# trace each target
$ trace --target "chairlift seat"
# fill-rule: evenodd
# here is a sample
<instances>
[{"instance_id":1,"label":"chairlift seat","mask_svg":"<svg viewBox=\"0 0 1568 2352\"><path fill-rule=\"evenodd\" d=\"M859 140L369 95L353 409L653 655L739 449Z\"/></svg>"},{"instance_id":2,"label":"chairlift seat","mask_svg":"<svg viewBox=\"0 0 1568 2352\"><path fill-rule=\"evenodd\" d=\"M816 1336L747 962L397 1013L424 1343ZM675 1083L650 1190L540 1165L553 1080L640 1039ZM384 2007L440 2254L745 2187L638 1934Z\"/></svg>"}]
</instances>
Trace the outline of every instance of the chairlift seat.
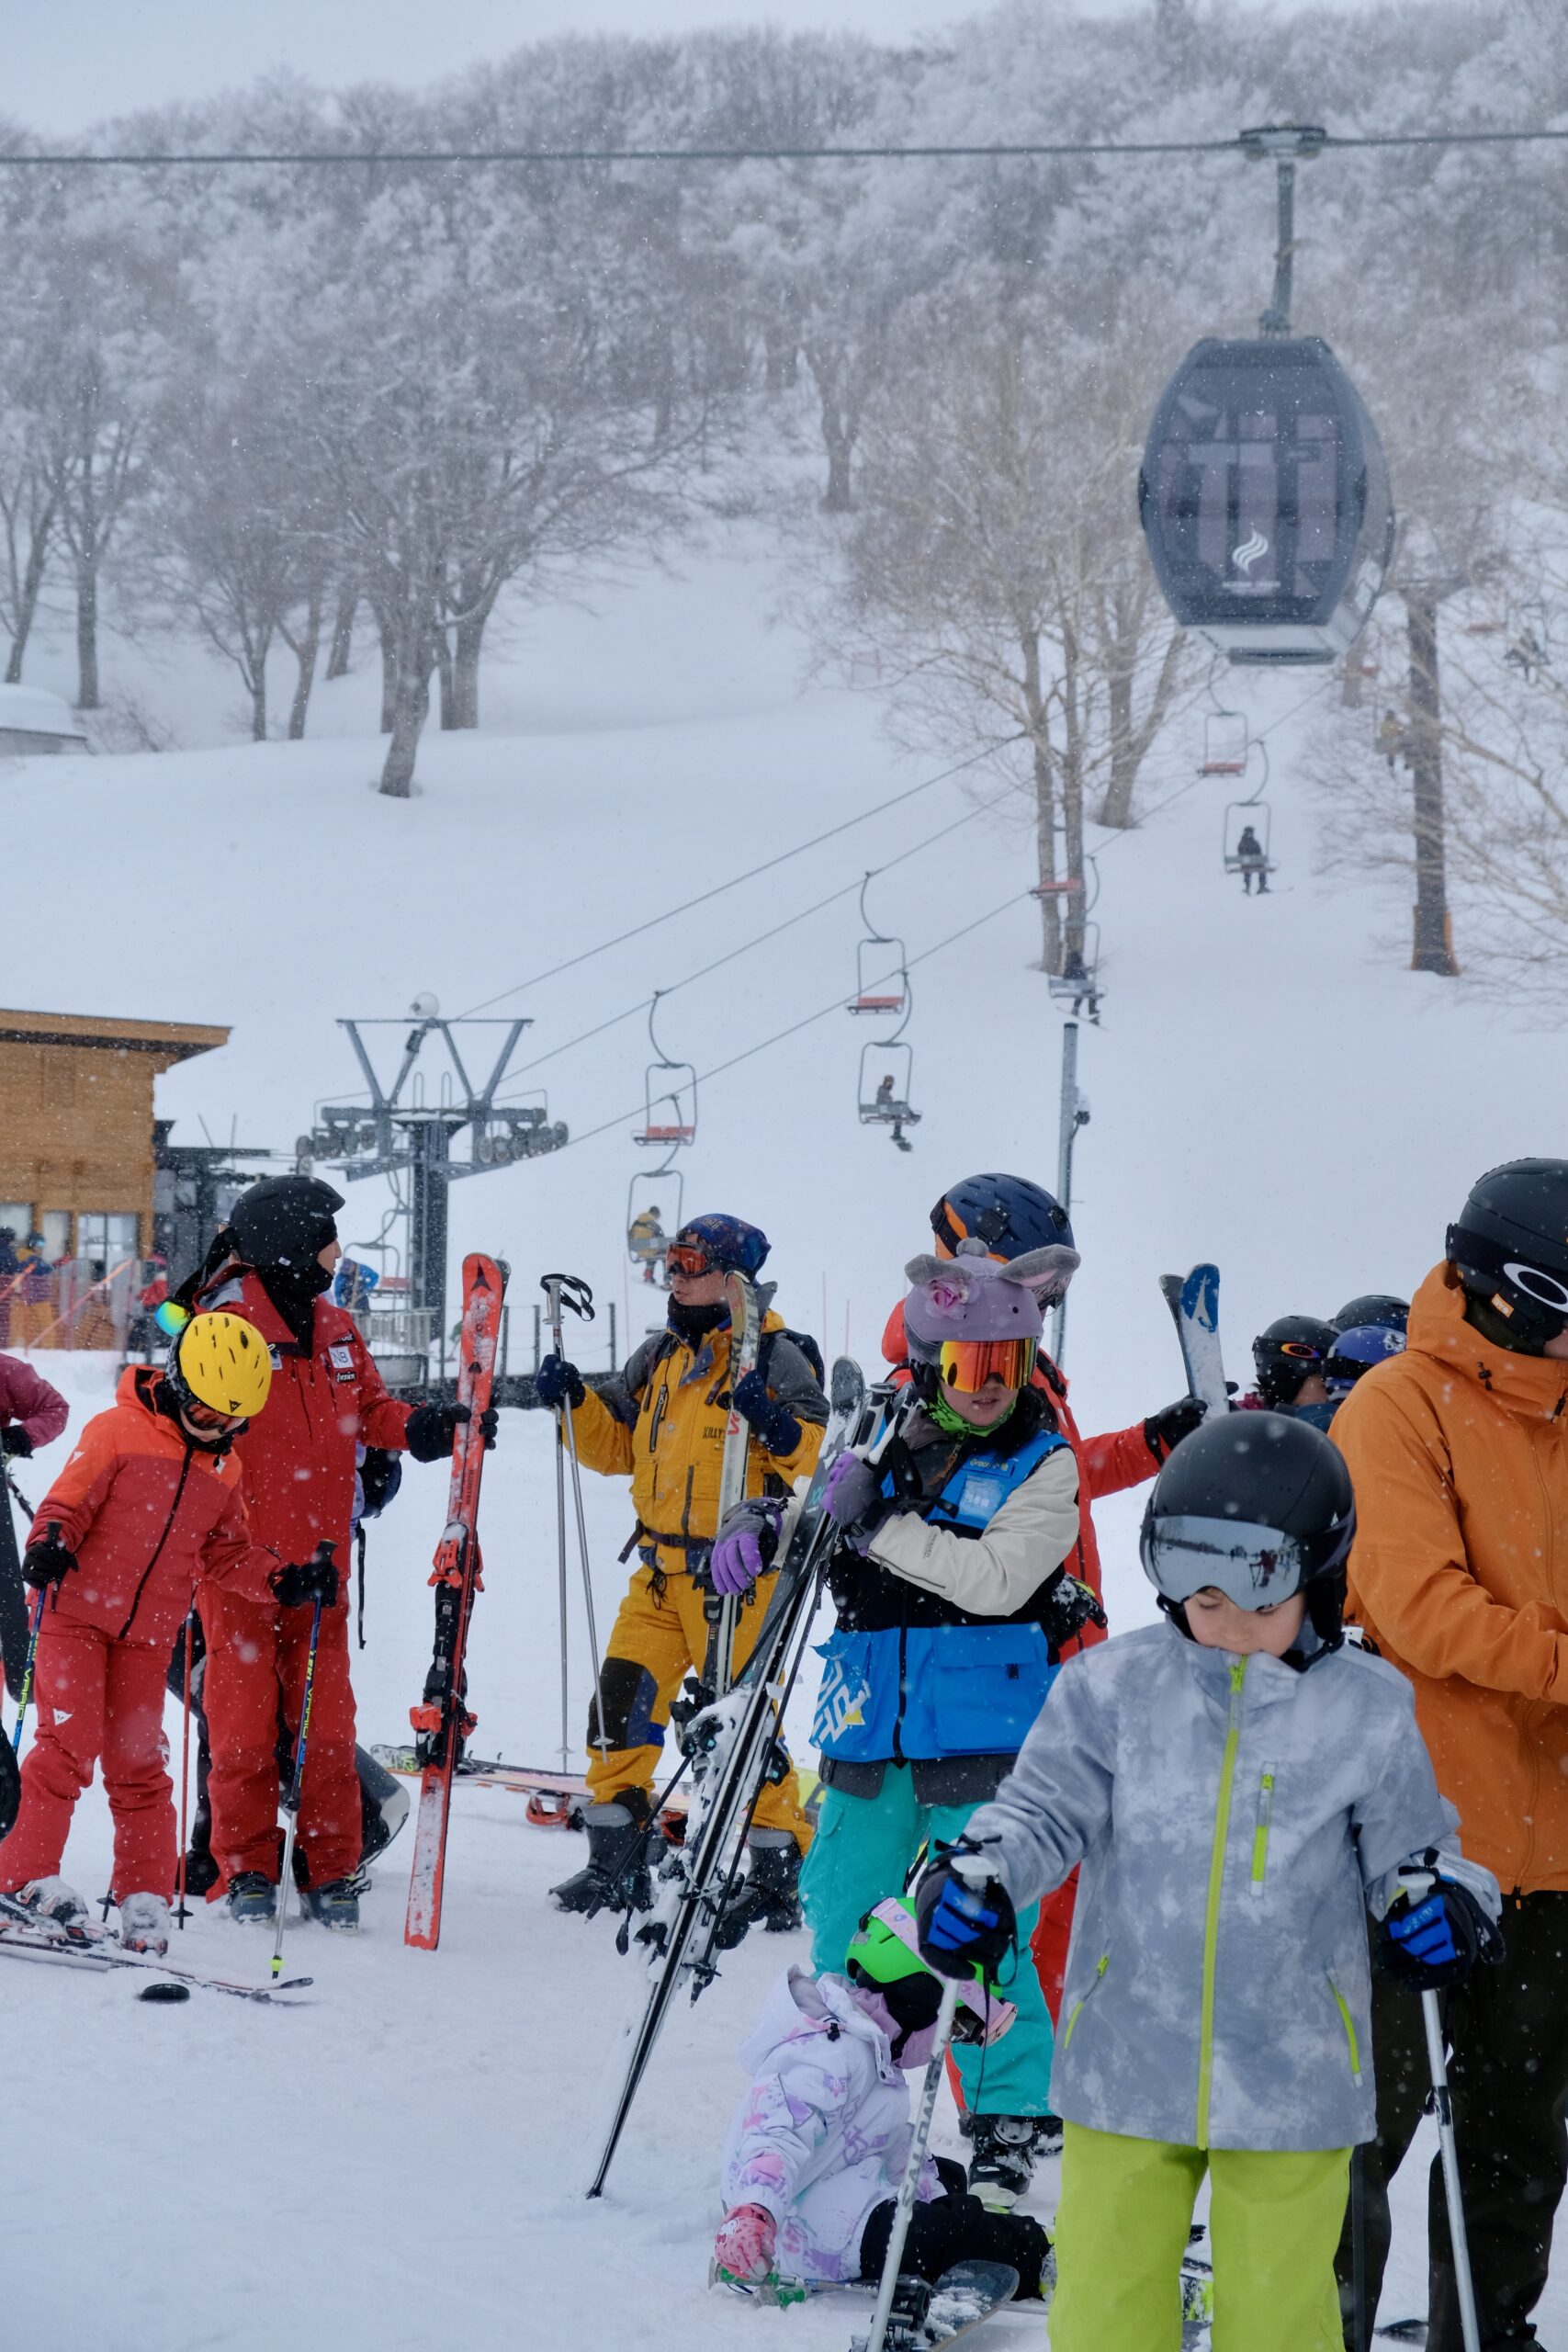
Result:
<instances>
[{"instance_id":1,"label":"chairlift seat","mask_svg":"<svg viewBox=\"0 0 1568 2352\"><path fill-rule=\"evenodd\" d=\"M695 1130L694 1125L674 1124L651 1124L634 1136L634 1141L639 1145L653 1146L691 1143L694 1138Z\"/></svg>"},{"instance_id":2,"label":"chairlift seat","mask_svg":"<svg viewBox=\"0 0 1568 2352\"><path fill-rule=\"evenodd\" d=\"M912 1109L907 1102L888 1101L860 1104L860 1119L863 1124L879 1124L892 1125L919 1124L921 1114Z\"/></svg>"},{"instance_id":3,"label":"chairlift seat","mask_svg":"<svg viewBox=\"0 0 1568 2352\"><path fill-rule=\"evenodd\" d=\"M848 1008L852 1013L889 1013L903 1010L905 1000L901 994L863 994L852 1001Z\"/></svg>"}]
</instances>

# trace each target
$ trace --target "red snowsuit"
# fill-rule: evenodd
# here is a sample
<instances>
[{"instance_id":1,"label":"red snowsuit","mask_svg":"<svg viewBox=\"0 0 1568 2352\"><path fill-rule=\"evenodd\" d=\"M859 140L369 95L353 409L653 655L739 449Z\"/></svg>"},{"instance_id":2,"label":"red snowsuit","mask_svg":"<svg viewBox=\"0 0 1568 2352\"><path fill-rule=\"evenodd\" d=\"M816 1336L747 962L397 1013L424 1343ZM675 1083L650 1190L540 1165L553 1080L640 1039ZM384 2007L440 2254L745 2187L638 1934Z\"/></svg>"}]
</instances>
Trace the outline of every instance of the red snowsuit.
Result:
<instances>
[{"instance_id":1,"label":"red snowsuit","mask_svg":"<svg viewBox=\"0 0 1568 2352\"><path fill-rule=\"evenodd\" d=\"M276 1555L255 1545L247 1524L235 1457L197 1448L157 1406L163 1374L133 1366L121 1374L115 1407L92 1418L38 1510L34 1526L39 1539L52 1523L77 1560L46 1607L36 1658L37 1734L22 1765L19 1819L0 1850L0 1883L7 1892L59 1871L73 1806L100 1757L114 1824L114 1883L117 1893L172 1894L176 1864L175 1815L163 1729L164 1684L171 1645L190 1608L193 1587L265 1597Z\"/></svg>"},{"instance_id":2,"label":"red snowsuit","mask_svg":"<svg viewBox=\"0 0 1568 2352\"><path fill-rule=\"evenodd\" d=\"M390 1398L350 1316L323 1298L315 1300L312 1349L302 1352L254 1272L234 1271L220 1276L200 1299L200 1308L241 1314L269 1341L274 1374L268 1402L236 1446L252 1531L285 1562L308 1563L321 1540L334 1542L341 1579L338 1600L322 1616L298 1835L310 1885L320 1886L350 1876L359 1864L363 1816L355 1758L355 1708L350 1679L348 1570L356 1445L402 1451L410 1408ZM217 1900L235 1875L254 1871L276 1883L280 1867L277 1747L280 1715L291 1739L297 1735L312 1613L209 1589L200 1602L207 1654L204 1696L210 1747L211 1846L221 1873L209 1899Z\"/></svg>"},{"instance_id":3,"label":"red snowsuit","mask_svg":"<svg viewBox=\"0 0 1568 2352\"><path fill-rule=\"evenodd\" d=\"M1087 1440L1080 1435L1068 1404L1066 1377L1041 1350L1032 1385L1048 1393L1061 1433L1071 1446L1078 1470L1079 1535L1076 1552L1064 1565L1099 1595L1102 1593L1101 1571L1090 1506L1095 1499L1141 1484L1154 1476L1165 1456L1152 1448L1142 1423ZM1040 1979L1054 2022L1057 2019L1077 1882L1076 1869L1058 1889L1042 1901L1032 1947ZM899 1367L908 1362L903 1301L890 1314L882 1339L886 1360ZM1065 1656L1106 1638L1102 1630L1089 1623L1077 1643L1067 1645Z\"/></svg>"},{"instance_id":4,"label":"red snowsuit","mask_svg":"<svg viewBox=\"0 0 1568 2352\"><path fill-rule=\"evenodd\" d=\"M64 1430L70 1413L66 1400L19 1358L0 1352L0 1430L14 1421L23 1429L35 1450L50 1443Z\"/></svg>"}]
</instances>

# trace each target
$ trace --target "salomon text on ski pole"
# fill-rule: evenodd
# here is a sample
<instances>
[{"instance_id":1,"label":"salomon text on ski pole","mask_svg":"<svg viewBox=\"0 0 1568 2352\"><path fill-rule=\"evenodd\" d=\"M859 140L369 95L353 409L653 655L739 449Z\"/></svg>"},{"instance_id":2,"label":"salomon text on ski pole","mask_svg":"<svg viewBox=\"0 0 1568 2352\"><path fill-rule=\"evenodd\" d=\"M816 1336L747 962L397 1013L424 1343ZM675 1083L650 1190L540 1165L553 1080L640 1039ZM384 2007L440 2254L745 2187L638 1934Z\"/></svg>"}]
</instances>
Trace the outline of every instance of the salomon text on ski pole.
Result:
<instances>
[{"instance_id":1,"label":"salomon text on ski pole","mask_svg":"<svg viewBox=\"0 0 1568 2352\"><path fill-rule=\"evenodd\" d=\"M319 1596L313 1602L299 1721L290 1785L285 1802L288 1817L277 1893L276 1937L270 1973L275 1981L281 1973L288 1892L292 1880L292 1865L313 1697L314 1680L323 1603ZM336 1543L325 1539L318 1545L318 1560L325 1555L324 1565L331 1565Z\"/></svg>"},{"instance_id":2,"label":"salomon text on ski pole","mask_svg":"<svg viewBox=\"0 0 1568 2352\"><path fill-rule=\"evenodd\" d=\"M608 1749L590 1557L570 1397L567 1394L557 1408L558 1435L556 1471L558 1518L558 1566L561 1682L561 1761L564 1769L571 1755L568 1661L568 1589L565 1468L570 1463L586 1623L593 1682L597 1745L604 1755ZM594 1317L592 1290L584 1279L553 1272L541 1278L555 1355L564 1362L563 1307L589 1321Z\"/></svg>"}]
</instances>

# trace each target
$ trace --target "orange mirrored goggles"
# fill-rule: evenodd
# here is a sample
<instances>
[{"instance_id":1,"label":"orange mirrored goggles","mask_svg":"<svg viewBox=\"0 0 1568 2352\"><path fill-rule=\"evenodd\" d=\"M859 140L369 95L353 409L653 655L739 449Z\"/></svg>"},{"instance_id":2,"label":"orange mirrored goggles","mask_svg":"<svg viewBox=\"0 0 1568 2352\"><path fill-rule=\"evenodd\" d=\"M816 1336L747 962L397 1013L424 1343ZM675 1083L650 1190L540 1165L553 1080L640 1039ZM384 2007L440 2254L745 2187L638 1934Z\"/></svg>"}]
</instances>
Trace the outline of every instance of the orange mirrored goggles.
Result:
<instances>
[{"instance_id":1,"label":"orange mirrored goggles","mask_svg":"<svg viewBox=\"0 0 1568 2352\"><path fill-rule=\"evenodd\" d=\"M668 1273L697 1278L718 1270L707 1249L700 1244L671 1242L664 1256Z\"/></svg>"},{"instance_id":2,"label":"orange mirrored goggles","mask_svg":"<svg viewBox=\"0 0 1568 2352\"><path fill-rule=\"evenodd\" d=\"M942 1384L964 1394L978 1394L994 1376L1010 1389L1021 1389L1032 1379L1037 1349L1032 1339L973 1341L947 1340L941 1345L940 1368Z\"/></svg>"}]
</instances>

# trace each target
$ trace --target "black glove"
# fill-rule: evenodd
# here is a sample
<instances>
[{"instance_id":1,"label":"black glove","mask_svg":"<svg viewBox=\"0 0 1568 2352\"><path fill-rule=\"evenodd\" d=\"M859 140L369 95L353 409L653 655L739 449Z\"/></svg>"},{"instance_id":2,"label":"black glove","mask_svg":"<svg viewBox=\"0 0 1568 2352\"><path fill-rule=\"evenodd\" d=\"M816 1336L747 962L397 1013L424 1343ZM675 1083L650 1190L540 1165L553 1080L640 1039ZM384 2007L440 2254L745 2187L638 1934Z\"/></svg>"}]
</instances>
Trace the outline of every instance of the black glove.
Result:
<instances>
[{"instance_id":1,"label":"black glove","mask_svg":"<svg viewBox=\"0 0 1568 2352\"><path fill-rule=\"evenodd\" d=\"M585 1385L576 1367L553 1351L542 1360L536 1376L536 1391L539 1403L547 1409L556 1410L568 1401L574 1410L583 1403L586 1394Z\"/></svg>"},{"instance_id":2,"label":"black glove","mask_svg":"<svg viewBox=\"0 0 1568 2352\"><path fill-rule=\"evenodd\" d=\"M364 1502L363 1517L377 1518L394 1498L400 1486L402 1475L400 1456L397 1452L383 1448L371 1448L367 1451L360 1473Z\"/></svg>"},{"instance_id":3,"label":"black glove","mask_svg":"<svg viewBox=\"0 0 1568 2352\"><path fill-rule=\"evenodd\" d=\"M25 1428L19 1423L12 1422L0 1429L0 1456L29 1458L33 1452L33 1443Z\"/></svg>"},{"instance_id":4,"label":"black glove","mask_svg":"<svg viewBox=\"0 0 1568 2352\"><path fill-rule=\"evenodd\" d=\"M1145 1419L1143 1426L1145 1442L1156 1463L1162 1464L1181 1439L1190 1434L1201 1423L1207 1409L1205 1402L1189 1394L1180 1397Z\"/></svg>"},{"instance_id":5,"label":"black glove","mask_svg":"<svg viewBox=\"0 0 1568 2352\"><path fill-rule=\"evenodd\" d=\"M1108 1624L1105 1611L1090 1586L1061 1568L1043 1589L1038 1619L1051 1649L1057 1651L1079 1635L1086 1624L1092 1623L1102 1629Z\"/></svg>"},{"instance_id":6,"label":"black glove","mask_svg":"<svg viewBox=\"0 0 1568 2352\"><path fill-rule=\"evenodd\" d=\"M34 1537L28 1544L23 1555L21 1573L25 1581L36 1589L42 1589L52 1584L59 1584L77 1565L75 1555L62 1542L59 1523L51 1521L41 1537Z\"/></svg>"},{"instance_id":7,"label":"black glove","mask_svg":"<svg viewBox=\"0 0 1568 2352\"><path fill-rule=\"evenodd\" d=\"M754 1367L735 1386L732 1400L736 1410L745 1419L765 1450L776 1455L788 1455L800 1443L801 1422L782 1402L771 1396L761 1371Z\"/></svg>"},{"instance_id":8,"label":"black glove","mask_svg":"<svg viewBox=\"0 0 1568 2352\"><path fill-rule=\"evenodd\" d=\"M412 1410L405 1430L406 1449L416 1462L434 1463L451 1454L457 1429L471 1419L471 1408L461 1404L439 1405L426 1401ZM499 1413L491 1406L480 1414L479 1426L485 1450L494 1450Z\"/></svg>"},{"instance_id":9,"label":"black glove","mask_svg":"<svg viewBox=\"0 0 1568 2352\"><path fill-rule=\"evenodd\" d=\"M1419 1991L1439 1990L1467 1976L1480 1960L1495 1966L1505 1955L1499 1929L1467 1886L1431 1869L1405 1865L1400 1872L1401 1889L1382 1920L1374 1945L1374 1955L1381 1971Z\"/></svg>"},{"instance_id":10,"label":"black glove","mask_svg":"<svg viewBox=\"0 0 1568 2352\"><path fill-rule=\"evenodd\" d=\"M274 1594L281 1607L289 1608L311 1605L319 1600L324 1609L332 1607L337 1600L339 1578L331 1546L323 1542L309 1563L287 1565L273 1572L268 1580Z\"/></svg>"},{"instance_id":11,"label":"black glove","mask_svg":"<svg viewBox=\"0 0 1568 2352\"><path fill-rule=\"evenodd\" d=\"M1007 1889L990 1871L981 1852L962 1840L945 1850L923 1872L916 1889L915 1910L919 1954L935 1973L960 1979L972 1978L977 1965L993 1980L1017 1939L1016 1913Z\"/></svg>"}]
</instances>

